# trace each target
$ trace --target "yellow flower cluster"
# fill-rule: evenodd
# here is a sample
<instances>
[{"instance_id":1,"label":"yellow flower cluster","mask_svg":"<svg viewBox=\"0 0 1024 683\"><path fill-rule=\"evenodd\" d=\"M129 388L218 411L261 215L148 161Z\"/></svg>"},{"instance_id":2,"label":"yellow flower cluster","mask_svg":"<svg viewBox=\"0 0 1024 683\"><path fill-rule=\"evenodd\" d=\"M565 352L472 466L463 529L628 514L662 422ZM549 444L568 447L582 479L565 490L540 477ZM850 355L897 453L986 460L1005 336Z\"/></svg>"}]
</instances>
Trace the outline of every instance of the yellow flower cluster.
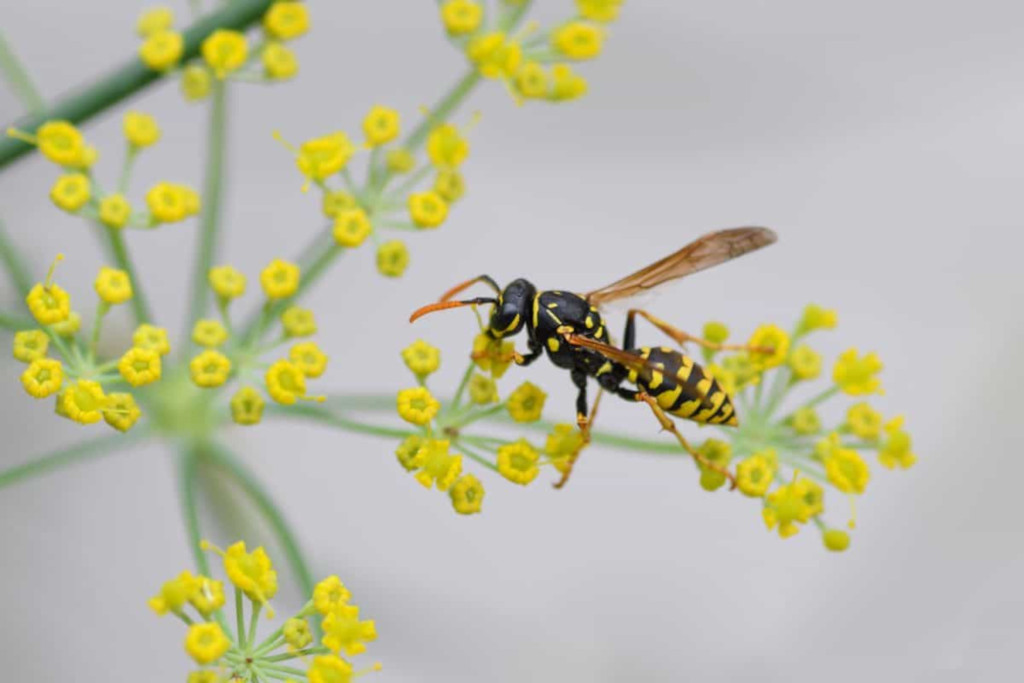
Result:
<instances>
[{"instance_id":1,"label":"yellow flower cluster","mask_svg":"<svg viewBox=\"0 0 1024 683\"><path fill-rule=\"evenodd\" d=\"M90 340L79 338L80 316L72 311L70 295L52 280L56 266L63 257L59 254L45 280L33 286L26 297L26 305L39 327L15 333L12 353L15 359L28 364L21 377L23 387L30 396L39 399L56 396L56 414L82 424L92 424L101 420L121 432L131 429L142 415L133 393L107 390L122 385L137 388L159 381L162 374L161 356L169 351L164 331L154 328L137 330L131 347L118 359L105 361L98 358L98 347L104 318L111 307L130 301L133 294L129 273L113 268L102 267L94 283L98 302ZM150 333L159 331L164 344L158 348L148 342ZM60 358L47 357L54 350Z\"/></svg>"},{"instance_id":2,"label":"yellow flower cluster","mask_svg":"<svg viewBox=\"0 0 1024 683\"><path fill-rule=\"evenodd\" d=\"M594 59L603 51L608 25L617 18L621 0L578 0L576 4L577 14L549 29L541 29L534 23L529 23L523 30L513 32L521 17L521 10L513 3L507 3L503 11L488 17L481 0L445 0L439 7L441 21L450 39L485 78L502 80L518 103L526 100L567 101L581 97L587 90L587 81L573 70L569 63Z\"/></svg>"},{"instance_id":3,"label":"yellow flower cluster","mask_svg":"<svg viewBox=\"0 0 1024 683\"><path fill-rule=\"evenodd\" d=\"M215 81L231 80L265 82L285 80L295 77L299 68L297 57L286 43L305 34L309 28L308 4L295 0L279 0L271 5L262 18L262 38L252 50L248 40L242 32L226 29L215 30L203 40L199 47L199 56L180 69L182 91L186 99L192 101L200 100L209 95ZM155 71L170 72L178 68L186 54L183 35L174 29L174 15L167 7L154 7L144 11L137 24L137 32L143 40L139 48L139 57L146 66Z\"/></svg>"},{"instance_id":4,"label":"yellow flower cluster","mask_svg":"<svg viewBox=\"0 0 1024 683\"><path fill-rule=\"evenodd\" d=\"M272 561L262 547L249 551L241 540L223 550L203 540L202 548L217 553L222 559L223 571L236 596L234 621L224 617L225 585L221 581L184 571L164 584L148 604L157 615L173 614L187 626L184 650L200 668L189 675L189 681L256 680L269 669L278 670L293 659L303 663L308 681L349 681L356 673L348 659L364 652L368 643L376 639L375 621L360 619L359 608L351 602L351 594L337 576L330 576L316 585L306 604L276 631L261 641L257 641L258 617L262 611L271 619L274 614L269 602L277 594L278 580ZM310 622L319 619L321 638L315 645ZM247 599L251 616L247 629L244 615ZM238 626L233 632L228 624L233 621ZM369 670L379 670L380 664L376 664Z\"/></svg>"},{"instance_id":5,"label":"yellow flower cluster","mask_svg":"<svg viewBox=\"0 0 1024 683\"><path fill-rule=\"evenodd\" d=\"M297 168L305 179L304 192L313 184L320 190L322 212L331 221L330 234L338 248L354 249L371 240L377 248L377 267L381 274L390 277L402 276L409 263L408 249L401 240L382 240L378 235L385 231L418 231L438 228L448 218L450 207L465 194L465 182L459 168L468 157L469 145L465 131L450 123L437 124L426 136L425 146L429 163L420 163L412 152L396 143L402 131L400 113L391 108L378 104L369 110L362 122L363 141L359 143L340 130L307 140L295 147L276 132L274 136L292 152ZM371 151L366 159L364 181L358 185L352 176L352 163L361 149Z\"/></svg>"}]
</instances>

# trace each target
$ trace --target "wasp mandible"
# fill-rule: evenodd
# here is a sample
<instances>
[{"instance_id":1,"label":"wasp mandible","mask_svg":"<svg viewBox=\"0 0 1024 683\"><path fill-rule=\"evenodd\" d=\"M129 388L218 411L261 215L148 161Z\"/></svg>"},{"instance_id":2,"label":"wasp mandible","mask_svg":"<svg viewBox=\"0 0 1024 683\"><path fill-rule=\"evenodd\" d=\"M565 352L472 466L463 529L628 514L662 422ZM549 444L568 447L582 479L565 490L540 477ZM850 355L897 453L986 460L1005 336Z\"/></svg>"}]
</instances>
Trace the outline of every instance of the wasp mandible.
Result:
<instances>
[{"instance_id":1,"label":"wasp mandible","mask_svg":"<svg viewBox=\"0 0 1024 683\"><path fill-rule=\"evenodd\" d=\"M667 413L700 423L735 426L739 423L734 404L718 383L687 354L667 347L635 346L635 318L643 317L681 346L689 341L712 350L741 350L769 353L773 350L740 345L717 344L685 332L643 310L629 309L621 347L612 344L599 308L610 302L628 298L663 284L722 263L775 242L778 236L771 230L763 227L741 227L708 233L674 253L603 288L583 294L557 290L539 290L527 279L517 278L503 289L488 275L479 275L448 290L437 303L427 305L412 313L410 323L428 313L458 307L483 304L493 305L486 333L495 339L513 336L526 329L529 352L524 355L514 352L513 360L519 365L528 366L545 352L555 365L568 370L578 392L576 401L577 423L583 438L556 488L566 484L576 460L590 440L590 431L603 390L630 401L647 403L663 428L671 432L683 448L703 466L723 473L736 488L733 474L705 459L678 431ZM456 295L479 282L493 289L495 296L452 301ZM588 412L587 385L589 377L595 379L600 387L592 408Z\"/></svg>"}]
</instances>

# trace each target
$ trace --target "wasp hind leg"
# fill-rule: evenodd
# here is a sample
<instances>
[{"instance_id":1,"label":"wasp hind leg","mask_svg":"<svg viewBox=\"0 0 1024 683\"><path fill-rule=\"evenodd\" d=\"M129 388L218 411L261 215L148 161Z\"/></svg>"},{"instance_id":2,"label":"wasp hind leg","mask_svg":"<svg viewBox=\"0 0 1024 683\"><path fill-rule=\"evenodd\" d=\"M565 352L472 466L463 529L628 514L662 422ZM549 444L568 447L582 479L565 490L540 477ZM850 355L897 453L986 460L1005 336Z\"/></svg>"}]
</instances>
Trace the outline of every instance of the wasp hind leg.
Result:
<instances>
[{"instance_id":1,"label":"wasp hind leg","mask_svg":"<svg viewBox=\"0 0 1024 683\"><path fill-rule=\"evenodd\" d=\"M729 350L734 351L746 351L760 353L773 353L775 349L768 347L761 347L742 344L726 344L716 343L690 334L677 328L649 313L640 309L630 309L627 314L627 321L624 336L624 348L634 348L635 340L635 317L639 316L645 319L679 344L683 345L688 342L692 342L704 348L715 351Z\"/></svg>"},{"instance_id":2,"label":"wasp hind leg","mask_svg":"<svg viewBox=\"0 0 1024 683\"><path fill-rule=\"evenodd\" d=\"M640 392L635 395L635 400L645 402L649 406L664 430L671 432L683 448L703 467L719 473L726 477L730 483L730 490L735 489L737 485L736 477L725 468L709 461L698 451L679 433L674 422L663 410L655 398L644 392Z\"/></svg>"},{"instance_id":3,"label":"wasp hind leg","mask_svg":"<svg viewBox=\"0 0 1024 683\"><path fill-rule=\"evenodd\" d=\"M581 443L569 457L561 477L554 485L555 489L560 489L567 483L576 462L583 450L591 443L591 428L597 412L604 389L600 387L588 415L586 393L587 375L579 370L573 370L571 374L572 379L578 390L576 406L577 410L577 424L581 437Z\"/></svg>"}]
</instances>

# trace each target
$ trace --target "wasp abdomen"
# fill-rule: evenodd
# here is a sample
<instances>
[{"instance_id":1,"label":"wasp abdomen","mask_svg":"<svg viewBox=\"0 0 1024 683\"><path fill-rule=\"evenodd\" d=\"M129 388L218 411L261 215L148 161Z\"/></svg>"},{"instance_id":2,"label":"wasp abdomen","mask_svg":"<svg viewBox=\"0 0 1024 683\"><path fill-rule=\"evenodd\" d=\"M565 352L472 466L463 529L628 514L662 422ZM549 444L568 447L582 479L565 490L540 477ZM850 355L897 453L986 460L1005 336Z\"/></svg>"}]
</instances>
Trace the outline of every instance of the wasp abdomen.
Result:
<instances>
[{"instance_id":1,"label":"wasp abdomen","mask_svg":"<svg viewBox=\"0 0 1024 683\"><path fill-rule=\"evenodd\" d=\"M643 347L629 351L650 362L656 369L641 373L630 371L629 380L656 399L660 407L668 413L700 423L737 425L738 421L732 401L716 380L706 373L702 367L687 355L666 347Z\"/></svg>"}]
</instances>

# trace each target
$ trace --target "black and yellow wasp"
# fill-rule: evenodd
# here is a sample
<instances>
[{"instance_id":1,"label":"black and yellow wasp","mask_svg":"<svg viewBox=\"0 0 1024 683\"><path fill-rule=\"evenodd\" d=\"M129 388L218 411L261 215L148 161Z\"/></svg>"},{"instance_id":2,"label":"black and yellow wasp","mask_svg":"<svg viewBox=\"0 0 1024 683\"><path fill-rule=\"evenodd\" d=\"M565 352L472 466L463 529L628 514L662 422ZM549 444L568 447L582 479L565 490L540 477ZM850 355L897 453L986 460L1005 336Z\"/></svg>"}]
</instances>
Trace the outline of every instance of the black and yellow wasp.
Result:
<instances>
[{"instance_id":1,"label":"black and yellow wasp","mask_svg":"<svg viewBox=\"0 0 1024 683\"><path fill-rule=\"evenodd\" d=\"M692 342L713 350L729 349L771 353L771 349L752 349L746 346L717 344L689 334L639 309L629 309L621 347L613 346L598 307L613 301L629 298L668 282L722 263L777 241L774 231L760 227L742 227L708 233L674 253L603 288L582 295L560 290L540 291L526 279L516 279L503 289L490 276L482 275L455 286L441 297L439 302L422 307L412 314L410 322L430 312L469 305L493 304L486 333L496 340L527 330L529 353L514 353L515 363L527 366L545 352L556 366L567 369L578 391L576 403L577 421L583 437L580 451L589 442L590 429L602 391L609 391L627 400L647 402L664 429L672 432L683 447L704 466L722 472L735 484L732 474L709 462L680 435L666 413L701 423L739 425L734 404L721 386L688 355L667 347L635 347L635 317L643 317L679 344ZM455 301L451 298L478 282L488 285L497 296ZM594 377L600 388L593 407L588 413L587 380ZM565 484L580 450L576 451L556 488Z\"/></svg>"}]
</instances>

